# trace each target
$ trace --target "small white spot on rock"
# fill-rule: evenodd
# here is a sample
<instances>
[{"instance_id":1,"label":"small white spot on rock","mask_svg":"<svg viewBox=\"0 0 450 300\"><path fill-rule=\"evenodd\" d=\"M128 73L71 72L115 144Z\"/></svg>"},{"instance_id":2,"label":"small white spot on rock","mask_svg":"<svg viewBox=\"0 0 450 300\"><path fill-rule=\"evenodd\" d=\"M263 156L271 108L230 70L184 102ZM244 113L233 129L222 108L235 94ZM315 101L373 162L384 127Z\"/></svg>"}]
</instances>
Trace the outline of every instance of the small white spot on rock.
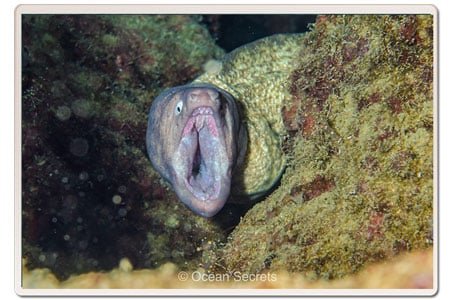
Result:
<instances>
[{"instance_id":1,"label":"small white spot on rock","mask_svg":"<svg viewBox=\"0 0 450 300\"><path fill-rule=\"evenodd\" d=\"M212 59L208 61L207 61L203 66L204 71L209 74L214 75L218 74L221 70L222 68L222 64L221 62L217 60Z\"/></svg>"},{"instance_id":2,"label":"small white spot on rock","mask_svg":"<svg viewBox=\"0 0 450 300\"><path fill-rule=\"evenodd\" d=\"M120 208L118 212L119 216L124 217L126 216L127 212L128 211L124 208Z\"/></svg>"},{"instance_id":3,"label":"small white spot on rock","mask_svg":"<svg viewBox=\"0 0 450 300\"><path fill-rule=\"evenodd\" d=\"M67 106L63 105L58 107L55 114L58 119L62 121L65 121L69 119L71 115L71 109Z\"/></svg>"},{"instance_id":4,"label":"small white spot on rock","mask_svg":"<svg viewBox=\"0 0 450 300\"><path fill-rule=\"evenodd\" d=\"M74 101L71 106L71 108L74 114L79 117L83 118L87 118L91 116L91 112L92 112L91 106L89 102L84 100L85 99L80 99L75 101Z\"/></svg>"},{"instance_id":5,"label":"small white spot on rock","mask_svg":"<svg viewBox=\"0 0 450 300\"><path fill-rule=\"evenodd\" d=\"M112 198L112 202L117 205L121 203L122 201L122 197L119 195L114 195Z\"/></svg>"},{"instance_id":6,"label":"small white spot on rock","mask_svg":"<svg viewBox=\"0 0 450 300\"><path fill-rule=\"evenodd\" d=\"M85 181L83 180L87 180L89 178L89 174L86 172L84 171L79 174L79 179Z\"/></svg>"},{"instance_id":7,"label":"small white spot on rock","mask_svg":"<svg viewBox=\"0 0 450 300\"><path fill-rule=\"evenodd\" d=\"M123 185L122 185L118 187L118 192L123 194L126 193L126 189L127 190L125 186Z\"/></svg>"},{"instance_id":8,"label":"small white spot on rock","mask_svg":"<svg viewBox=\"0 0 450 300\"><path fill-rule=\"evenodd\" d=\"M129 272L133 270L133 267L131 263L128 258L122 258L119 263L119 269L124 272Z\"/></svg>"}]
</instances>

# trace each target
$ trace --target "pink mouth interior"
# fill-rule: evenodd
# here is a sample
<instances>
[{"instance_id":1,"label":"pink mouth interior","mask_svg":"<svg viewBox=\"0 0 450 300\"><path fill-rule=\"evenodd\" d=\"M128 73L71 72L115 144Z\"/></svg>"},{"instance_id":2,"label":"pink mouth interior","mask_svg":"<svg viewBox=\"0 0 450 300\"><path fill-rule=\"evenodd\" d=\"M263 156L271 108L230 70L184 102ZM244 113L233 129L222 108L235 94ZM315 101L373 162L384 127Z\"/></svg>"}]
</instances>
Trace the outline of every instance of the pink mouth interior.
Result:
<instances>
[{"instance_id":1,"label":"pink mouth interior","mask_svg":"<svg viewBox=\"0 0 450 300\"><path fill-rule=\"evenodd\" d=\"M183 130L182 139L189 147L186 148L186 158L188 162L187 169L187 176L184 180L187 189L197 198L203 200L211 200L217 198L220 191L220 168L221 162L218 162L215 155L221 146L216 122L214 118L213 111L210 107L201 106L195 109L188 120Z\"/></svg>"}]
</instances>

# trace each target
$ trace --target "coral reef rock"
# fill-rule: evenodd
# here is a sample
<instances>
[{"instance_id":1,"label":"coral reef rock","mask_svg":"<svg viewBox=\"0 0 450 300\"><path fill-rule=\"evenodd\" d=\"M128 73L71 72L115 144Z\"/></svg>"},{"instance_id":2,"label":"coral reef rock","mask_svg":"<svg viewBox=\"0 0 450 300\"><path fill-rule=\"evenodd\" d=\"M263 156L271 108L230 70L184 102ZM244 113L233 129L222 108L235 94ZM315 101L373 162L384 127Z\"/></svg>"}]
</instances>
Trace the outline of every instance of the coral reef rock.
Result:
<instances>
[{"instance_id":1,"label":"coral reef rock","mask_svg":"<svg viewBox=\"0 0 450 300\"><path fill-rule=\"evenodd\" d=\"M301 272L311 279L333 279L355 272L367 263L392 257L400 252L430 247L433 243L433 19L431 15L404 16L368 15L330 16L318 16L311 31L304 35L304 43L292 64L297 65L290 77L291 102L285 104L283 111L284 123L290 135L284 146L289 159L287 169L282 177L280 186L267 198L248 211L232 234L223 250L220 263L226 270L254 273L270 270L286 270L292 272Z\"/></svg>"}]
</instances>

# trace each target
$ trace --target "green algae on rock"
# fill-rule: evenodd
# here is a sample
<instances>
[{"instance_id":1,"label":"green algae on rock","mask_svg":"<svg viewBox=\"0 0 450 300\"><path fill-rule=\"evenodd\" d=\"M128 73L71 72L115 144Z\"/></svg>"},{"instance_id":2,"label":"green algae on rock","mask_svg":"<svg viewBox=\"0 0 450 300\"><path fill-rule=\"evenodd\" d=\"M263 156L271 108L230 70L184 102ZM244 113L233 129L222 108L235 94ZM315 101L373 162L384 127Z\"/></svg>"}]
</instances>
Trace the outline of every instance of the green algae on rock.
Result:
<instances>
[{"instance_id":1,"label":"green algae on rock","mask_svg":"<svg viewBox=\"0 0 450 300\"><path fill-rule=\"evenodd\" d=\"M433 243L433 21L432 15L399 15L395 16L375 15L349 16L319 16L311 32L306 34L295 59L286 63L296 66L290 77L290 92L294 100L285 103L283 111L284 123L292 138L286 145L289 161L279 187L264 201L255 205L243 218L223 250L221 263L229 270L254 273L269 270L285 269L306 274L310 278L337 278L356 271L367 263L390 257L402 251L430 247Z\"/></svg>"},{"instance_id":2,"label":"green algae on rock","mask_svg":"<svg viewBox=\"0 0 450 300\"><path fill-rule=\"evenodd\" d=\"M23 256L27 258L27 268L48 267L60 278L66 278L72 274L113 268L121 257L127 256L135 267L151 267L171 260L185 267L184 260L201 259L202 253L195 250L207 241L222 239L223 233L219 227L199 219L180 207L170 206L172 196L159 181L158 177L149 164L145 153L144 142L147 110L150 102L164 87L186 83L201 73L203 64L209 60L222 58L223 51L215 45L206 28L199 25L197 16L161 15L24 15L22 21L23 68L22 73L22 156ZM165 225L162 221L164 216L183 216L185 226L177 226L174 218ZM174 254L172 247L179 247L184 242L185 249ZM150 255L156 250L165 252L156 256ZM154 238L167 233L166 238ZM162 227L170 229L163 233Z\"/></svg>"}]
</instances>

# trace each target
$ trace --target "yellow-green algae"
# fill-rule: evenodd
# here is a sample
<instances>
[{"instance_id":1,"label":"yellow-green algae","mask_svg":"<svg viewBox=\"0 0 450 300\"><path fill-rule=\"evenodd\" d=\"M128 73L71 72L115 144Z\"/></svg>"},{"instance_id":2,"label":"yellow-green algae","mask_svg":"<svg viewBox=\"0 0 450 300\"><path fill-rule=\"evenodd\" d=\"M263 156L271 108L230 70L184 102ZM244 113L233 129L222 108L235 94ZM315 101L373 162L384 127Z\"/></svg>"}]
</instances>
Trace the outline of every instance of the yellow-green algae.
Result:
<instances>
[{"instance_id":1,"label":"yellow-green algae","mask_svg":"<svg viewBox=\"0 0 450 300\"><path fill-rule=\"evenodd\" d=\"M337 278L356 271L368 262L387 258L406 250L425 248L432 246L433 178L433 19L431 15L406 16L357 15L351 16L320 16L310 32L305 35L304 44L291 64L295 64L296 70L291 73L290 90L294 100L285 103L284 118L293 141L286 144L289 162L279 188L266 199L253 207L243 218L231 235L218 264L218 270L224 269L251 273L279 269L304 273L310 278Z\"/></svg>"}]
</instances>

